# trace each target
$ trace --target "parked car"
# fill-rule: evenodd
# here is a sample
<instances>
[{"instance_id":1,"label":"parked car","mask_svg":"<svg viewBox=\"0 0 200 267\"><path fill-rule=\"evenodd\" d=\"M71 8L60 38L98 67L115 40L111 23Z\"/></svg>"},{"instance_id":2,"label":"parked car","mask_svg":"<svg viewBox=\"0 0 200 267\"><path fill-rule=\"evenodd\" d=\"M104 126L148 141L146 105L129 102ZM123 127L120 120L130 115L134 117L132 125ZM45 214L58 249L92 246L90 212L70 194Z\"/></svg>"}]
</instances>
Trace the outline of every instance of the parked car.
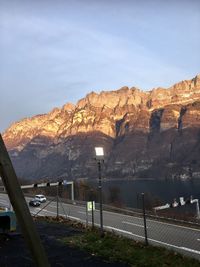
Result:
<instances>
[{"instance_id":1,"label":"parked car","mask_svg":"<svg viewBox=\"0 0 200 267\"><path fill-rule=\"evenodd\" d=\"M44 195L40 194L37 195L36 194L34 198L42 203L45 202L46 202L46 197Z\"/></svg>"},{"instance_id":2,"label":"parked car","mask_svg":"<svg viewBox=\"0 0 200 267\"><path fill-rule=\"evenodd\" d=\"M36 199L33 199L29 201L29 206L36 207L40 206L41 202L40 201Z\"/></svg>"}]
</instances>

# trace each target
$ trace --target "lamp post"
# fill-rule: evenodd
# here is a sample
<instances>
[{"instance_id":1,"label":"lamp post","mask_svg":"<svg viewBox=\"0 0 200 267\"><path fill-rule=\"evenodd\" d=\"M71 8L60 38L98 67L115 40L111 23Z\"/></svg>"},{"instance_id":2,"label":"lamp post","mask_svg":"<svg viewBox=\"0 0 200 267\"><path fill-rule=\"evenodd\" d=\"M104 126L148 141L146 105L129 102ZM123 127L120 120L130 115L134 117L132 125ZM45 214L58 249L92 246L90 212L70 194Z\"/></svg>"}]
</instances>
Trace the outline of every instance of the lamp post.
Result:
<instances>
[{"instance_id":1,"label":"lamp post","mask_svg":"<svg viewBox=\"0 0 200 267\"><path fill-rule=\"evenodd\" d=\"M57 214L56 218L58 221L59 217L59 190L58 185L57 183L56 190L56 196L57 210Z\"/></svg>"},{"instance_id":2,"label":"lamp post","mask_svg":"<svg viewBox=\"0 0 200 267\"><path fill-rule=\"evenodd\" d=\"M96 161L97 159L98 169L98 179L99 177L98 181L99 197L100 213L100 233L102 237L103 235L103 215L102 198L102 191L101 174L101 164L104 160L104 152L103 147L95 147Z\"/></svg>"}]
</instances>

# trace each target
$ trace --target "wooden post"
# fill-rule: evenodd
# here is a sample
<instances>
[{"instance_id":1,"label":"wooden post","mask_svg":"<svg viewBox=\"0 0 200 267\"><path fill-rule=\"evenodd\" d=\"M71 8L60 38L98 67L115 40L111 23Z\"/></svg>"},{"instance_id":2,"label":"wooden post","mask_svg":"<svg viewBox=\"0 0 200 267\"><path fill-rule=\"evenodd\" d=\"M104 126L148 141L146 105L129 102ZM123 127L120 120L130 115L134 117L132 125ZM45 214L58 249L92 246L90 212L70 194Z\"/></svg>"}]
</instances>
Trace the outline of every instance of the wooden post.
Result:
<instances>
[{"instance_id":1,"label":"wooden post","mask_svg":"<svg viewBox=\"0 0 200 267\"><path fill-rule=\"evenodd\" d=\"M13 207L18 221L21 227L22 232L35 262L37 267L49 267L50 265L38 233L35 226L31 215L23 194L14 169L8 153L0 133L0 174L8 195L11 203Z\"/></svg>"}]
</instances>

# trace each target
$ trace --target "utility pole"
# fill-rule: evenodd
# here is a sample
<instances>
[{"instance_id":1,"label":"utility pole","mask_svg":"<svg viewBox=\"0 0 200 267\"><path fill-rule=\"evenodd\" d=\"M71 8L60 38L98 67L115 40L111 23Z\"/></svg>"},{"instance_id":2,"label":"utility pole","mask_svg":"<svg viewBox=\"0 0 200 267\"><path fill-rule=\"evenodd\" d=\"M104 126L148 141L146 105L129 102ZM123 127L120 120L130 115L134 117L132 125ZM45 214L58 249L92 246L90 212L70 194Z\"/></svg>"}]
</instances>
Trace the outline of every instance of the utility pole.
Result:
<instances>
[{"instance_id":1,"label":"utility pole","mask_svg":"<svg viewBox=\"0 0 200 267\"><path fill-rule=\"evenodd\" d=\"M31 215L23 194L14 169L8 153L0 133L0 174L11 203L14 209L17 219L19 223L26 242L29 248L32 255L33 259L38 267L50 267L47 256L46 254L38 233L35 226Z\"/></svg>"}]
</instances>

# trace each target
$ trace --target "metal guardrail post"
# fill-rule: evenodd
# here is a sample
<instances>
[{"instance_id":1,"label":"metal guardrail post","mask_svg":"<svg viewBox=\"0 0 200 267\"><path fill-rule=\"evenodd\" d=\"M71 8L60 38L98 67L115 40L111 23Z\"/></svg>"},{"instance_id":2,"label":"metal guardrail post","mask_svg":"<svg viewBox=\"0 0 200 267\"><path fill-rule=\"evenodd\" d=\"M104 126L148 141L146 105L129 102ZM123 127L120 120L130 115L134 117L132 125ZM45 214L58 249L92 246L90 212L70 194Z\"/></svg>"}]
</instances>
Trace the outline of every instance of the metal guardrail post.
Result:
<instances>
[{"instance_id":1,"label":"metal guardrail post","mask_svg":"<svg viewBox=\"0 0 200 267\"><path fill-rule=\"evenodd\" d=\"M39 235L33 222L33 220L26 202L14 169L6 148L0 133L0 173L3 182L16 215L22 231L33 258L33 259L38 267L50 267L46 253L40 239Z\"/></svg>"}]
</instances>

